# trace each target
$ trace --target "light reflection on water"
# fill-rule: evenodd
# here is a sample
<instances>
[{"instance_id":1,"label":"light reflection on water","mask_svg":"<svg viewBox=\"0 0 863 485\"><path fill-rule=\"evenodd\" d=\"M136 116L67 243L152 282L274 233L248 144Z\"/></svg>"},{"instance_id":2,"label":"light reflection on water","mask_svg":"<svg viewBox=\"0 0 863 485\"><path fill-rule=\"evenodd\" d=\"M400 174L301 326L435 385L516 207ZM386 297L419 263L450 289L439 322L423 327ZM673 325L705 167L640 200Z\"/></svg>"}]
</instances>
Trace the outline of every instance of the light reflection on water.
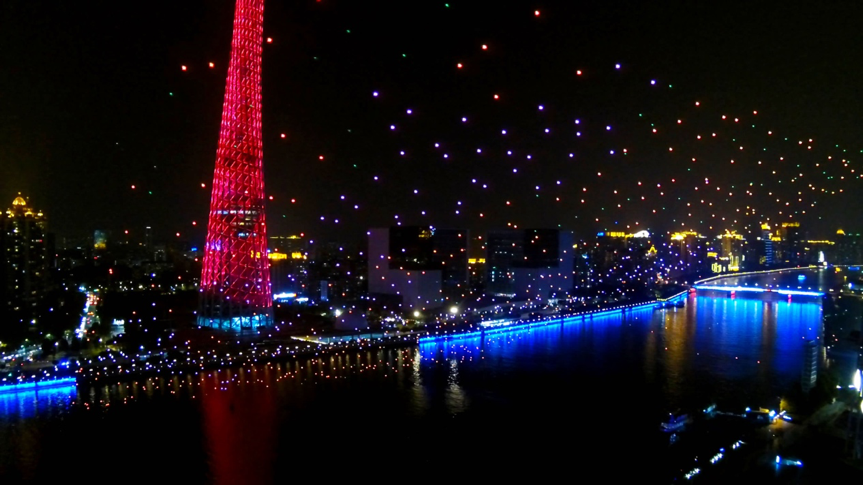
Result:
<instances>
[{"instance_id":1,"label":"light reflection on water","mask_svg":"<svg viewBox=\"0 0 863 485\"><path fill-rule=\"evenodd\" d=\"M120 471L132 463L183 455L173 477L191 483L267 483L289 479L298 467L331 472L326 464L335 459L371 464L384 459L390 468L426 466L452 459L454 451L477 457L517 452L524 457L562 453L558 466L579 466L585 473L609 467L608 450L625 437L627 450L643 450L640 456L627 459L648 478L667 452L667 439L656 431L663 415L678 408L698 409L715 400L720 409L739 410L746 406L771 405L800 378L804 340L821 338L822 317L819 299L768 299L703 295L689 297L685 308L611 315L486 337L425 344L417 348L360 351L307 360L85 388L75 397L0 399L0 477L48 479L96 452L106 465ZM566 435L570 447L586 441L593 444L573 459L568 448L547 447ZM73 435L80 445L70 448L50 436ZM30 450L25 454L4 452L18 448ZM59 468L39 467L46 462L57 463Z\"/></svg>"},{"instance_id":2,"label":"light reflection on water","mask_svg":"<svg viewBox=\"0 0 863 485\"><path fill-rule=\"evenodd\" d=\"M536 372L561 372L587 376L624 373L627 380L620 384L660 386L666 398L665 407L697 406L695 400L725 399L736 405L751 400L753 405L765 405L796 382L802 369L803 341L821 338L821 307L819 301L813 298L775 301L764 299L697 296L689 298L685 308L656 311L649 309L632 312L624 316L617 314L484 337L428 343L421 346L425 366L448 362L452 373L476 372L491 377L506 369L526 367ZM725 393L742 391L744 395L732 397ZM482 354L482 365L475 362L478 354Z\"/></svg>"},{"instance_id":3,"label":"light reflection on water","mask_svg":"<svg viewBox=\"0 0 863 485\"><path fill-rule=\"evenodd\" d=\"M75 385L69 386L51 387L42 389L0 393L0 416L17 420L23 420L33 418L42 413L50 415L60 412L68 408L76 396L77 390Z\"/></svg>"}]
</instances>

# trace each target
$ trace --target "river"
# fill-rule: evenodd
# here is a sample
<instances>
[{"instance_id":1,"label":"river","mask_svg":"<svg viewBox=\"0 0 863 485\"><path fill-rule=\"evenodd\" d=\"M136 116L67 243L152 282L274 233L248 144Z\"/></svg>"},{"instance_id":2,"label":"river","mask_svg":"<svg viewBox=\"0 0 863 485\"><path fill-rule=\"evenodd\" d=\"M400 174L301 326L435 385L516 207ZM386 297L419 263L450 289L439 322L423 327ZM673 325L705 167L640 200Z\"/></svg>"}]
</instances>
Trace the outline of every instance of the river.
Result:
<instances>
[{"instance_id":1,"label":"river","mask_svg":"<svg viewBox=\"0 0 863 485\"><path fill-rule=\"evenodd\" d=\"M779 398L800 380L805 340L823 340L822 299L807 296L747 295L701 292L690 294L684 308L640 311L486 337L425 344L417 347L350 352L323 358L146 380L0 396L0 483L89 477L100 481L156 481L227 484L284 482L302 477L445 481L484 477L584 479L592 483L635 478L670 483L690 465L692 449L682 449L658 429L668 412L696 410L715 402L720 409L739 413L748 406L779 407ZM844 276L831 270L807 270L801 282L797 272L742 277L730 284L828 289Z\"/></svg>"}]
</instances>

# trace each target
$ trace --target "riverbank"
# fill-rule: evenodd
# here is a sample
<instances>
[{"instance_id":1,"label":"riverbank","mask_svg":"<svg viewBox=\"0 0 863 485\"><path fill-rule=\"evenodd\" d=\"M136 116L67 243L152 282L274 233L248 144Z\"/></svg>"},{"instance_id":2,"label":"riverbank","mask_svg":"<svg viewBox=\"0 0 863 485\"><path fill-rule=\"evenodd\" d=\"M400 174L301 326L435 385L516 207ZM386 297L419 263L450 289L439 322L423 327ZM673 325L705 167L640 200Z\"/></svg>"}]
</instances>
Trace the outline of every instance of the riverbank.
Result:
<instances>
[{"instance_id":1,"label":"riverbank","mask_svg":"<svg viewBox=\"0 0 863 485\"><path fill-rule=\"evenodd\" d=\"M274 339L261 337L253 339L243 338L237 340L237 345L225 347L212 346L204 351L183 351L184 345L175 345L157 353L164 356L154 358L117 352L89 360L73 374L83 382L99 382L105 379L115 379L122 376L135 377L206 371L243 365L315 357L350 350L395 347L469 338L476 338L569 323L637 311L678 306L684 304L689 291L682 291L669 297L618 305L600 305L565 314L552 315L504 324L485 324L481 322L466 322L446 328L416 329L404 332L336 334L296 335ZM695 283L712 282L727 278L814 269L810 268L786 268L746 273L719 275ZM224 341L233 340L232 336L224 335Z\"/></svg>"},{"instance_id":2,"label":"riverbank","mask_svg":"<svg viewBox=\"0 0 863 485\"><path fill-rule=\"evenodd\" d=\"M348 446L345 456L358 463L395 463L396 471L408 473L453 461L453 448L465 449L476 463L490 463L508 456L522 465L491 470L511 477L520 473L544 480L579 469L574 478L613 481L631 479L671 483L670 473L684 467L678 478L695 466L693 454L719 470L743 447L713 465L708 460L734 442L710 436L697 448L679 447L680 459L671 458L668 438L658 426L675 409L698 409L713 401L721 409L741 411L748 405L768 403L800 378L801 340L815 338L821 315L820 305L812 300L782 301L689 294L685 309L635 311L632 315L619 313L590 320L468 340L418 346L406 340L402 349L373 348L364 339L362 349L317 354L318 344L284 337L254 346L210 330L200 342L188 344L182 332L162 343L169 353L136 362L135 372L106 376L104 366L115 374L110 357L92 365L98 381L88 380L59 394L26 393L0 401L0 466L11 478L27 476L38 482L57 481L63 472L97 456L105 473L121 474L143 462L159 464L167 455L184 457L171 462L172 479L204 484L203 476L222 476L223 466L232 466L231 484L258 470L273 474L270 482L287 480L300 468L325 474L345 430L370 433L409 451L408 455L379 446ZM165 467L153 466L137 473L140 479L157 479ZM149 362L152 378L135 377L138 369ZM555 447L561 436L577 437L571 446ZM214 368L200 371L201 356ZM75 446L69 447L68 436L76 437ZM268 364L272 357L288 362Z\"/></svg>"}]
</instances>

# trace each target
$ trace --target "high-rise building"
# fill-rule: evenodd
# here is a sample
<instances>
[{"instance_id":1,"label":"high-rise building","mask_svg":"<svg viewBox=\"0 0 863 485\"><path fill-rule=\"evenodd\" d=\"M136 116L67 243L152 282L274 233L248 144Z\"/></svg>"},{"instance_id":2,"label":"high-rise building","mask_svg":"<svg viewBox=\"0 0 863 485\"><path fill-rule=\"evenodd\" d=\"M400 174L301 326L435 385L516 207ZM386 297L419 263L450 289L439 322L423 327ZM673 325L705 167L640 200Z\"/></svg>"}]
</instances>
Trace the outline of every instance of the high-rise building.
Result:
<instances>
[{"instance_id":1,"label":"high-rise building","mask_svg":"<svg viewBox=\"0 0 863 485\"><path fill-rule=\"evenodd\" d=\"M556 296L563 296L573 288L574 284L573 236L572 232L549 229L500 230L491 232L487 235L486 245L487 249L486 260L488 274L486 292L493 295L503 295L536 299L547 299Z\"/></svg>"},{"instance_id":2,"label":"high-rise building","mask_svg":"<svg viewBox=\"0 0 863 485\"><path fill-rule=\"evenodd\" d=\"M708 243L706 237L694 231L682 231L680 232L672 233L670 237L671 241L670 247L672 251L672 257L676 259L675 263L679 265L681 275L697 274L709 266L707 262Z\"/></svg>"},{"instance_id":3,"label":"high-rise building","mask_svg":"<svg viewBox=\"0 0 863 485\"><path fill-rule=\"evenodd\" d=\"M805 240L803 244L799 263L808 265L815 264L824 264L828 263L837 264L848 264L840 262L839 255L839 251L835 241L827 240Z\"/></svg>"},{"instance_id":4,"label":"high-rise building","mask_svg":"<svg viewBox=\"0 0 863 485\"><path fill-rule=\"evenodd\" d=\"M103 230L95 230L93 238L93 248L97 250L105 250L107 247L108 237L108 233Z\"/></svg>"},{"instance_id":5,"label":"high-rise building","mask_svg":"<svg viewBox=\"0 0 863 485\"><path fill-rule=\"evenodd\" d=\"M523 259L522 253L524 234L517 230L501 230L488 233L486 237L486 268L487 272L486 285L486 293L494 295L514 295L512 280L513 261Z\"/></svg>"},{"instance_id":6,"label":"high-rise building","mask_svg":"<svg viewBox=\"0 0 863 485\"><path fill-rule=\"evenodd\" d=\"M287 294L295 296L309 296L309 267L310 263L308 241L301 235L293 235L289 236L271 236L269 243L269 255L272 288L275 295L282 295Z\"/></svg>"},{"instance_id":7,"label":"high-rise building","mask_svg":"<svg viewBox=\"0 0 863 485\"><path fill-rule=\"evenodd\" d=\"M803 261L805 240L804 234L799 222L782 222L776 232L776 238L774 248L775 252L774 259L778 262L786 264L799 264Z\"/></svg>"},{"instance_id":8,"label":"high-rise building","mask_svg":"<svg viewBox=\"0 0 863 485\"><path fill-rule=\"evenodd\" d=\"M839 264L850 264L852 265L863 264L863 238L860 233L847 232L839 228L836 234L836 250L837 256L836 261L830 261Z\"/></svg>"},{"instance_id":9,"label":"high-rise building","mask_svg":"<svg viewBox=\"0 0 863 485\"><path fill-rule=\"evenodd\" d=\"M804 392L808 392L815 386L817 377L819 356L819 351L818 342L814 340L809 340L804 343L804 354L801 378L801 386Z\"/></svg>"},{"instance_id":10,"label":"high-rise building","mask_svg":"<svg viewBox=\"0 0 863 485\"><path fill-rule=\"evenodd\" d=\"M309 289L307 296L313 301L335 303L343 303L356 300L366 295L366 277L367 273L365 249L359 245L331 241L316 243L310 252L311 261L309 265Z\"/></svg>"},{"instance_id":11,"label":"high-rise building","mask_svg":"<svg viewBox=\"0 0 863 485\"><path fill-rule=\"evenodd\" d=\"M468 286L472 292L481 292L485 289L487 274L485 258L468 258Z\"/></svg>"},{"instance_id":12,"label":"high-rise building","mask_svg":"<svg viewBox=\"0 0 863 485\"><path fill-rule=\"evenodd\" d=\"M236 0L231 55L228 71L208 223L208 230L203 260L203 270L200 284L201 304L198 320L199 325L228 330L249 330L272 324L272 292L270 282L264 203L261 124L261 60L263 37L263 0Z\"/></svg>"},{"instance_id":13,"label":"high-rise building","mask_svg":"<svg viewBox=\"0 0 863 485\"><path fill-rule=\"evenodd\" d=\"M760 243L759 262L759 266L763 266L768 267L773 266L775 261L774 256L774 236L771 231L771 227L766 223L761 225L761 235L759 239Z\"/></svg>"},{"instance_id":14,"label":"high-rise building","mask_svg":"<svg viewBox=\"0 0 863 485\"><path fill-rule=\"evenodd\" d=\"M460 300L468 291L468 231L460 229L439 229L429 226L400 226L369 230L368 289L370 295L388 295L400 297L402 309L429 309L441 306L447 301Z\"/></svg>"},{"instance_id":15,"label":"high-rise building","mask_svg":"<svg viewBox=\"0 0 863 485\"><path fill-rule=\"evenodd\" d=\"M646 229L633 233L627 233L620 231L598 232L594 244L583 242L577 245L576 266L576 284L579 296L601 296L605 299L641 296L653 286L661 268L657 264L657 252L652 235Z\"/></svg>"},{"instance_id":16,"label":"high-rise building","mask_svg":"<svg viewBox=\"0 0 863 485\"><path fill-rule=\"evenodd\" d=\"M743 236L734 231L727 231L717 237L720 241L718 254L715 261L712 266L714 272L721 273L740 270L745 260L746 242Z\"/></svg>"},{"instance_id":17,"label":"high-rise building","mask_svg":"<svg viewBox=\"0 0 863 485\"><path fill-rule=\"evenodd\" d=\"M143 245L146 250L152 251L153 245L153 232L151 226L146 226L144 232L144 240Z\"/></svg>"},{"instance_id":18,"label":"high-rise building","mask_svg":"<svg viewBox=\"0 0 863 485\"><path fill-rule=\"evenodd\" d=\"M582 292L586 292L590 288L594 286L597 272L597 265L592 257L596 253L595 244L591 244L586 241L579 241L573 245L574 271L574 287Z\"/></svg>"},{"instance_id":19,"label":"high-rise building","mask_svg":"<svg viewBox=\"0 0 863 485\"><path fill-rule=\"evenodd\" d=\"M32 209L24 198L19 195L13 200L12 205L0 218L2 229L0 243L2 270L2 302L7 321L12 323L15 328L10 330L14 333L36 323L36 312L38 304L43 296L47 281L48 261L46 234L47 219L43 213Z\"/></svg>"},{"instance_id":20,"label":"high-rise building","mask_svg":"<svg viewBox=\"0 0 863 485\"><path fill-rule=\"evenodd\" d=\"M461 229L433 229L432 246L435 260L439 261L442 272L442 293L445 299L456 300L466 297L469 292L469 281L468 246L469 234L467 230Z\"/></svg>"}]
</instances>

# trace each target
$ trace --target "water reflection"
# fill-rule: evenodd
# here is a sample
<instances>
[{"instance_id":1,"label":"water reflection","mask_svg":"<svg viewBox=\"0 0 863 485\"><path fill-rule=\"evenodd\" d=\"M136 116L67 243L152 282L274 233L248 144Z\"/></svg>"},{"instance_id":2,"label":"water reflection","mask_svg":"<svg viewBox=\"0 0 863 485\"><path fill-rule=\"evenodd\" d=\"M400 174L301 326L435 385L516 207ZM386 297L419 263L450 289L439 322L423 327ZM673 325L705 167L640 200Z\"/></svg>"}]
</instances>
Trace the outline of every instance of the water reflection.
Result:
<instances>
[{"instance_id":1,"label":"water reflection","mask_svg":"<svg viewBox=\"0 0 863 485\"><path fill-rule=\"evenodd\" d=\"M269 372L266 366L262 371L256 368L214 373L211 377L205 378L203 383L206 388L224 386L225 382L235 381L239 385L232 387L230 392L223 391L205 392L201 394L201 425L204 435L204 444L210 466L210 477L216 484L257 483L272 483L273 462L277 451L276 401L272 389L267 386L245 386L249 382L254 382L260 377L256 374Z\"/></svg>"},{"instance_id":2,"label":"water reflection","mask_svg":"<svg viewBox=\"0 0 863 485\"><path fill-rule=\"evenodd\" d=\"M561 324L484 337L424 344L418 348L344 352L323 358L89 387L76 398L59 393L19 398L0 397L0 475L26 476L46 460L70 467L96 453L111 455L117 466L156 459L166 452L185 457L185 478L205 476L212 483L263 483L289 480L297 469L358 457L375 464L377 458L397 456L406 443L415 443L410 454L428 461L453 458L444 451L465 435L481 443L476 453L512 453L511 444L554 442L564 436L593 443L594 452L561 461L589 472L603 468L604 451L624 438L632 449L646 450L642 458L647 468L664 459L668 438L658 433L658 423L670 410L703 407L707 399L727 410L768 404L799 381L805 339L821 339L821 309L819 299L772 300L764 297L734 297L690 294L685 308L635 311L591 318L572 318ZM40 421L84 440L82 446L70 448L41 434Z\"/></svg>"},{"instance_id":3,"label":"water reflection","mask_svg":"<svg viewBox=\"0 0 863 485\"><path fill-rule=\"evenodd\" d=\"M773 300L768 297L718 297L690 295L684 309L651 310L582 319L572 319L560 324L477 338L427 343L421 346L423 365L435 367L447 362L453 375L475 372L492 375L521 366L540 372L570 371L580 375L618 373L618 369L626 367L626 378L635 385L661 385L666 406L691 406L701 393L701 399L724 397L733 402L769 400L790 388L799 377L803 356L803 341L821 338L821 308L819 298L802 298ZM473 358L481 350L484 364L478 367Z\"/></svg>"},{"instance_id":4,"label":"water reflection","mask_svg":"<svg viewBox=\"0 0 863 485\"><path fill-rule=\"evenodd\" d=\"M0 416L9 419L24 419L33 418L43 413L51 415L68 408L77 396L77 389L75 385L14 392L0 393Z\"/></svg>"}]
</instances>

